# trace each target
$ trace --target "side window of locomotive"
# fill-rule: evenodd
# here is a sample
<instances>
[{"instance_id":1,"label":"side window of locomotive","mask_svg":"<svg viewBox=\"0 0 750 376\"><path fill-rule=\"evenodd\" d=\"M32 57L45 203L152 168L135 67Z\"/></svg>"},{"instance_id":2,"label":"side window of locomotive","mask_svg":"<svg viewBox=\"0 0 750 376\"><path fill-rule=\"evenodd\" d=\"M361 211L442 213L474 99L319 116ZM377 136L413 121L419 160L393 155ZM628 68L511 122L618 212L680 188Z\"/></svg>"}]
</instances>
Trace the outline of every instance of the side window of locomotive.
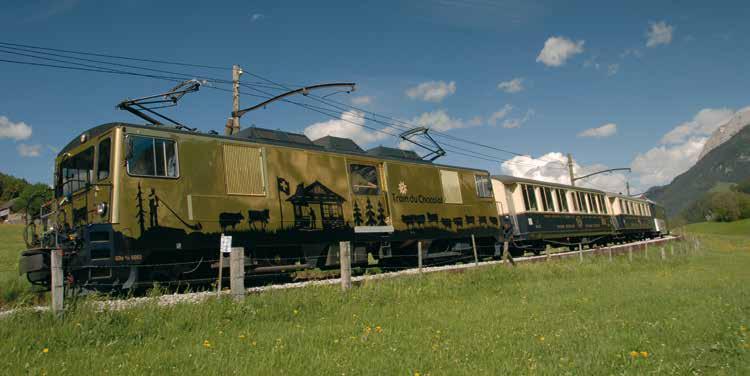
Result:
<instances>
[{"instance_id":1,"label":"side window of locomotive","mask_svg":"<svg viewBox=\"0 0 750 376\"><path fill-rule=\"evenodd\" d=\"M524 184L521 185L523 198L526 211L537 211L538 209L534 186Z\"/></svg>"},{"instance_id":2,"label":"side window of locomotive","mask_svg":"<svg viewBox=\"0 0 750 376\"><path fill-rule=\"evenodd\" d=\"M475 175L475 181L477 196L480 198L492 198L493 196L492 184L489 176L483 175Z\"/></svg>"},{"instance_id":3,"label":"side window of locomotive","mask_svg":"<svg viewBox=\"0 0 750 376\"><path fill-rule=\"evenodd\" d=\"M352 164L350 166L350 174L353 193L359 195L378 195L380 192L378 178L378 172L376 167L368 165Z\"/></svg>"},{"instance_id":4,"label":"side window of locomotive","mask_svg":"<svg viewBox=\"0 0 750 376\"><path fill-rule=\"evenodd\" d=\"M110 173L111 142L111 138L107 138L99 143L98 149L97 164L97 181L103 180L109 177Z\"/></svg>"},{"instance_id":5,"label":"side window of locomotive","mask_svg":"<svg viewBox=\"0 0 750 376\"><path fill-rule=\"evenodd\" d=\"M174 141L149 137L137 136L129 135L128 141L127 172L132 175L152 177L168 177L175 178L179 175L177 160L176 145Z\"/></svg>"},{"instance_id":6,"label":"side window of locomotive","mask_svg":"<svg viewBox=\"0 0 750 376\"><path fill-rule=\"evenodd\" d=\"M60 185L58 191L65 195L75 192L86 187L88 184L93 182L94 166L94 148L93 146L65 160L61 164L61 173L59 177L59 181Z\"/></svg>"},{"instance_id":7,"label":"side window of locomotive","mask_svg":"<svg viewBox=\"0 0 750 376\"><path fill-rule=\"evenodd\" d=\"M458 173L457 171L440 170L441 183L443 188L444 202L447 204L462 204L462 197Z\"/></svg>"}]
</instances>

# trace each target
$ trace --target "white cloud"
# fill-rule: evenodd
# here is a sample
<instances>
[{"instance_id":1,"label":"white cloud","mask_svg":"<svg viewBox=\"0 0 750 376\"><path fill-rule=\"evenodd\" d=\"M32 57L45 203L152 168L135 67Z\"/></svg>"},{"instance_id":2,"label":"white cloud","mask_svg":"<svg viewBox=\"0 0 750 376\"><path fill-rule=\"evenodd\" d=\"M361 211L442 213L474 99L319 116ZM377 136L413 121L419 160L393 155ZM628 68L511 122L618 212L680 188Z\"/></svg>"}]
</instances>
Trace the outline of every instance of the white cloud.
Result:
<instances>
[{"instance_id":1,"label":"white cloud","mask_svg":"<svg viewBox=\"0 0 750 376\"><path fill-rule=\"evenodd\" d=\"M6 138L15 140L16 141L28 139L32 134L32 127L23 122L18 122L14 123L4 116L0 116L0 139Z\"/></svg>"},{"instance_id":2,"label":"white cloud","mask_svg":"<svg viewBox=\"0 0 750 376\"><path fill-rule=\"evenodd\" d=\"M518 77L520 78L515 78L509 81L505 81L501 82L497 85L498 89L499 89L507 93L515 93L520 92L524 90L523 82L525 78Z\"/></svg>"},{"instance_id":3,"label":"white cloud","mask_svg":"<svg viewBox=\"0 0 750 376\"><path fill-rule=\"evenodd\" d=\"M353 97L350 102L354 105L362 106L363 105L367 105L371 104L374 100L375 99L371 96L356 96L358 97Z\"/></svg>"},{"instance_id":4,"label":"white cloud","mask_svg":"<svg viewBox=\"0 0 750 376\"><path fill-rule=\"evenodd\" d=\"M455 81L451 81L447 83L444 81L427 81L406 90L406 95L412 99L418 99L431 102L440 102L446 97L455 93L456 89Z\"/></svg>"},{"instance_id":5,"label":"white cloud","mask_svg":"<svg viewBox=\"0 0 750 376\"><path fill-rule=\"evenodd\" d=\"M531 119L535 115L535 111L531 109L526 111L523 117L517 118L507 119L503 122L502 127L508 129L518 128Z\"/></svg>"},{"instance_id":6,"label":"white cloud","mask_svg":"<svg viewBox=\"0 0 750 376\"><path fill-rule=\"evenodd\" d=\"M265 15L259 13L255 13L251 15L251 22L254 22L259 21L265 18Z\"/></svg>"},{"instance_id":7,"label":"white cloud","mask_svg":"<svg viewBox=\"0 0 750 376\"><path fill-rule=\"evenodd\" d=\"M674 177L686 171L695 164L707 139L706 137L695 137L687 140L683 143L675 145L662 145L651 149L644 153L639 153L630 165L633 172L638 175L641 190L656 185L662 185L670 183Z\"/></svg>"},{"instance_id":8,"label":"white cloud","mask_svg":"<svg viewBox=\"0 0 750 376\"><path fill-rule=\"evenodd\" d=\"M635 56L633 57L639 58L643 56L643 54L641 50L637 48L627 48L620 54L620 58L625 58L631 56Z\"/></svg>"},{"instance_id":9,"label":"white cloud","mask_svg":"<svg viewBox=\"0 0 750 376\"><path fill-rule=\"evenodd\" d=\"M584 51L584 45L585 41L581 40L576 42L561 36L548 38L543 48L536 59L536 62L540 62L551 67L557 67L565 64L566 60Z\"/></svg>"},{"instance_id":10,"label":"white cloud","mask_svg":"<svg viewBox=\"0 0 750 376\"><path fill-rule=\"evenodd\" d=\"M18 145L17 150L20 156L25 157L36 157L40 156L41 152L42 145L37 144L31 145L22 143Z\"/></svg>"},{"instance_id":11,"label":"white cloud","mask_svg":"<svg viewBox=\"0 0 750 376\"><path fill-rule=\"evenodd\" d=\"M500 110L493 113L492 113L488 119L488 123L493 126L497 125L498 121L504 118L511 112L513 108L510 104L505 104Z\"/></svg>"},{"instance_id":12,"label":"white cloud","mask_svg":"<svg viewBox=\"0 0 750 376\"><path fill-rule=\"evenodd\" d=\"M474 120L467 122L459 118L453 118L444 110L440 109L432 112L426 112L412 119L410 123L416 125L440 131L445 131L453 129L464 128L481 125L481 121L477 124Z\"/></svg>"},{"instance_id":13,"label":"white cloud","mask_svg":"<svg viewBox=\"0 0 750 376\"><path fill-rule=\"evenodd\" d=\"M612 76L618 73L619 69L619 64L615 63L616 64L612 64L608 65L607 70L607 74L608 76Z\"/></svg>"},{"instance_id":14,"label":"white cloud","mask_svg":"<svg viewBox=\"0 0 750 376\"><path fill-rule=\"evenodd\" d=\"M707 108L699 111L692 120L681 124L675 127L662 137L661 144L677 144L682 143L691 138L707 136L709 135L720 126L729 121L735 112L728 108L715 109Z\"/></svg>"},{"instance_id":15,"label":"white cloud","mask_svg":"<svg viewBox=\"0 0 750 376\"><path fill-rule=\"evenodd\" d=\"M350 138L360 145L365 145L391 137L388 134L369 130L363 127L365 124L364 113L357 111L348 111L341 114L340 119L333 119L326 121L313 124L305 128L304 134L313 140L327 136L333 136L346 138ZM391 132L387 128L384 132Z\"/></svg>"},{"instance_id":16,"label":"white cloud","mask_svg":"<svg viewBox=\"0 0 750 376\"><path fill-rule=\"evenodd\" d=\"M478 126L482 125L483 121L482 117L480 116L476 116L471 119L470 119L468 124L471 126Z\"/></svg>"},{"instance_id":17,"label":"white cloud","mask_svg":"<svg viewBox=\"0 0 750 376\"><path fill-rule=\"evenodd\" d=\"M662 44L666 45L671 43L674 27L670 25L663 21L654 23L650 23L650 29L646 33L647 40L646 45L648 47L655 47Z\"/></svg>"},{"instance_id":18,"label":"white cloud","mask_svg":"<svg viewBox=\"0 0 750 376\"><path fill-rule=\"evenodd\" d=\"M609 137L615 135L617 131L617 125L613 123L608 123L598 127L587 129L579 133L577 137L589 137L600 138Z\"/></svg>"},{"instance_id":19,"label":"white cloud","mask_svg":"<svg viewBox=\"0 0 750 376\"><path fill-rule=\"evenodd\" d=\"M569 184L570 180L567 165L567 157L563 153L557 152L550 152L538 158L534 158L529 156L517 156L503 163L501 167L504 174L544 181L565 184ZM586 179L577 181L575 185L579 186L598 189L615 192L621 192L625 189L624 185L625 177L622 173L610 173L606 174L596 175ZM575 176L581 176L608 168L601 164L596 164L585 166L580 165L574 160L573 167Z\"/></svg>"}]
</instances>

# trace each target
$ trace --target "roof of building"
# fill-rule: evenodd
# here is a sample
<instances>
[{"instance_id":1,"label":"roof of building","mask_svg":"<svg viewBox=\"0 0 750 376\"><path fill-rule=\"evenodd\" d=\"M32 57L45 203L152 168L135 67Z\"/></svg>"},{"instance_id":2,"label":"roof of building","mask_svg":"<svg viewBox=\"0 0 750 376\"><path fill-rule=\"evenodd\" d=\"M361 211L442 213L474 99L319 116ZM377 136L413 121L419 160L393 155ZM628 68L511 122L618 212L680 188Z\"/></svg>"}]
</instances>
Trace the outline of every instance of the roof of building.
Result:
<instances>
[{"instance_id":1,"label":"roof of building","mask_svg":"<svg viewBox=\"0 0 750 376\"><path fill-rule=\"evenodd\" d=\"M7 209L12 207L18 199L19 198L15 198L1 204L0 205L0 210L2 210Z\"/></svg>"},{"instance_id":2,"label":"roof of building","mask_svg":"<svg viewBox=\"0 0 750 376\"><path fill-rule=\"evenodd\" d=\"M338 152L357 153L364 153L364 150L357 145L353 140L346 138L337 137L333 136L327 136L320 138L313 141L314 144L321 146L327 150L332 151Z\"/></svg>"}]
</instances>

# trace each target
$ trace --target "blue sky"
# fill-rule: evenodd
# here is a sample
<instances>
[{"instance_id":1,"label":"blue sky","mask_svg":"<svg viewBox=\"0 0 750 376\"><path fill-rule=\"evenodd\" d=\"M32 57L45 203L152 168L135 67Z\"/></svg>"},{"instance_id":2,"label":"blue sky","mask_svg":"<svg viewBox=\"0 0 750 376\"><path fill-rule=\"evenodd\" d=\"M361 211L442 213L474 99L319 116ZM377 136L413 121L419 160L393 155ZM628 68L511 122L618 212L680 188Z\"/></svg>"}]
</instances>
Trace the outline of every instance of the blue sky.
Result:
<instances>
[{"instance_id":1,"label":"blue sky","mask_svg":"<svg viewBox=\"0 0 750 376\"><path fill-rule=\"evenodd\" d=\"M750 102L747 95L750 23L750 8L740 2L629 2L625 3L462 0L391 2L251 2L247 1L105 2L67 0L63 1L5 1L0 7L0 41L75 50L229 67L233 64L281 83L302 84L349 80L359 84L356 93L331 96L338 101L357 101L365 109L445 131L456 136L532 156L507 162L501 171L563 182L565 172L557 161L563 153L572 152L581 172L601 167L634 167L634 173L601 176L588 184L621 191L626 178L638 189L665 183L694 163L702 143L711 131ZM104 122L140 120L114 108L121 99L159 93L173 84L158 80L0 63L0 170L35 181L50 181L54 152L83 130ZM351 124L282 102L246 115L242 124L316 134L325 131L358 137L372 145L396 146L397 140L375 136ZM205 89L189 96L169 114L201 130L221 130L231 107L231 93ZM441 162L482 167L499 173L501 164L449 153ZM230 79L230 72L183 67L148 65L155 68ZM663 137L679 125L689 128L684 137ZM469 147L503 160L514 155ZM31 60L0 52L0 59ZM245 97L242 104L254 104L258 99ZM357 122L357 112L343 115ZM31 135L16 131L31 128ZM243 80L258 81L246 75Z\"/></svg>"}]
</instances>

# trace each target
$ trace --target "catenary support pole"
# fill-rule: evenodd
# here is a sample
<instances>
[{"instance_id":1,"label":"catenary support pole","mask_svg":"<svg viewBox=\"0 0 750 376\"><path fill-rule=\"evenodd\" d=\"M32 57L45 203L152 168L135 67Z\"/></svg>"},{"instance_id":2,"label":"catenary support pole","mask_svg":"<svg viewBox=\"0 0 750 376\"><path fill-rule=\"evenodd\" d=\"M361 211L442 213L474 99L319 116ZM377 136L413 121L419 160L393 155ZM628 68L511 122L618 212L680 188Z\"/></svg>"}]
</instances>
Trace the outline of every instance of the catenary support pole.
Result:
<instances>
[{"instance_id":1,"label":"catenary support pole","mask_svg":"<svg viewBox=\"0 0 750 376\"><path fill-rule=\"evenodd\" d=\"M350 289L352 285L351 278L351 260L350 251L351 243L348 241L342 241L339 245L340 262L341 286L342 290L345 291Z\"/></svg>"},{"instance_id":2,"label":"catenary support pole","mask_svg":"<svg viewBox=\"0 0 750 376\"><path fill-rule=\"evenodd\" d=\"M63 304L64 291L63 280L62 255L62 249L55 249L50 252L51 280L51 292L52 296L51 307L53 313L59 316L62 315L64 307Z\"/></svg>"},{"instance_id":3,"label":"catenary support pole","mask_svg":"<svg viewBox=\"0 0 750 376\"><path fill-rule=\"evenodd\" d=\"M245 277L244 262L244 248L240 247L234 247L231 249L230 260L230 284L231 294L234 299L238 301L244 299L245 293L245 288L244 281Z\"/></svg>"},{"instance_id":4,"label":"catenary support pole","mask_svg":"<svg viewBox=\"0 0 750 376\"><path fill-rule=\"evenodd\" d=\"M475 236L473 233L471 236L473 252L475 263L476 266L480 265L479 264L478 257L478 253L476 243Z\"/></svg>"}]
</instances>

